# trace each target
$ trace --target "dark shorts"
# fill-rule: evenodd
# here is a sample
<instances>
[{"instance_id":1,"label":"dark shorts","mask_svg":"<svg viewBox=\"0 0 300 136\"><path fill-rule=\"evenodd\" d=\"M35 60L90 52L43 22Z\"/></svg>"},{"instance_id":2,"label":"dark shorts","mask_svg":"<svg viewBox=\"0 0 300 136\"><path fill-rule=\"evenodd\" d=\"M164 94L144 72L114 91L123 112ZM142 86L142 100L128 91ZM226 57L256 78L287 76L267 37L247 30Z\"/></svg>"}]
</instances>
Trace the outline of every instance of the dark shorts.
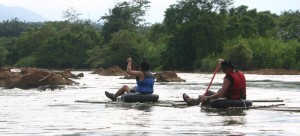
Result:
<instances>
[{"instance_id":1,"label":"dark shorts","mask_svg":"<svg viewBox=\"0 0 300 136\"><path fill-rule=\"evenodd\" d=\"M152 94L153 92L146 93L142 93L136 92L137 91L132 89L128 92L131 94Z\"/></svg>"},{"instance_id":2,"label":"dark shorts","mask_svg":"<svg viewBox=\"0 0 300 136\"><path fill-rule=\"evenodd\" d=\"M132 89L128 92L131 93L136 93L136 91Z\"/></svg>"}]
</instances>

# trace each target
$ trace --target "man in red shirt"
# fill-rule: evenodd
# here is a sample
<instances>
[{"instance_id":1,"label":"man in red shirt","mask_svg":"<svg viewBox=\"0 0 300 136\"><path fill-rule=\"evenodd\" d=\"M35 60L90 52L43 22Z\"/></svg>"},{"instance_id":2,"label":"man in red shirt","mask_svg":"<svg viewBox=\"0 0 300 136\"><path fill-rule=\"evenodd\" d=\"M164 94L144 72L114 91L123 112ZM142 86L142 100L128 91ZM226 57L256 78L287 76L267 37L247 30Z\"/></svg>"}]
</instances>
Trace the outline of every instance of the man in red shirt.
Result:
<instances>
[{"instance_id":1,"label":"man in red shirt","mask_svg":"<svg viewBox=\"0 0 300 136\"><path fill-rule=\"evenodd\" d=\"M212 99L224 98L231 99L246 99L246 80L244 74L241 72L233 69L236 67L236 66L231 63L233 62L229 61L223 61L221 64L222 71L227 75L224 78L222 88L216 93L210 91L206 94L209 96L204 96L198 95L200 96L196 99L193 99L184 93L183 96L184 101L188 103L187 104L191 106L194 105L198 105L201 103L199 102L205 103Z\"/></svg>"}]
</instances>

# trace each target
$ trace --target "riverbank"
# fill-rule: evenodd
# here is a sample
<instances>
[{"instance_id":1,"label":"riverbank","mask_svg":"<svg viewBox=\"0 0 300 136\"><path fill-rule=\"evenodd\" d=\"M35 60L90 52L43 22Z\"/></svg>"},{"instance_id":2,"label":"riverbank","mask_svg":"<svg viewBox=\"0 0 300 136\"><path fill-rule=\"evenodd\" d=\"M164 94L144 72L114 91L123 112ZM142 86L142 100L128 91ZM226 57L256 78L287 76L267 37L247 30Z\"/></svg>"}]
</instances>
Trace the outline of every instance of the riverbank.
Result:
<instances>
[{"instance_id":1,"label":"riverbank","mask_svg":"<svg viewBox=\"0 0 300 136\"><path fill-rule=\"evenodd\" d=\"M251 74L268 75L300 75L300 71L299 70L295 70L277 69L256 69L258 70L242 71L246 74ZM126 75L126 70L124 70L118 67L112 70L110 70L110 68L105 69L101 68L100 68L102 71L107 70L108 70L110 74L107 75L116 75L116 73L122 73ZM198 73L209 74L213 72L193 71L178 71L176 70L173 72L178 73ZM97 73L97 70L98 70L99 73L99 69L69 69L69 70L74 71L93 71ZM51 69L44 69L42 70L52 71L56 70L60 71L64 71L65 70ZM6 68L8 69L12 69L13 71L17 69L19 73L19 68L15 68L15 67L13 68ZM169 70L165 70L163 71L153 71L151 72L157 73L167 71ZM219 72L221 73L222 71L220 70ZM39 69L38 67L37 69ZM42 69L41 67L40 69Z\"/></svg>"},{"instance_id":2,"label":"riverbank","mask_svg":"<svg viewBox=\"0 0 300 136\"><path fill-rule=\"evenodd\" d=\"M246 71L242 71L246 74L253 74L268 75L300 75L300 71L296 70L292 70L278 69L257 69L259 70Z\"/></svg>"},{"instance_id":3,"label":"riverbank","mask_svg":"<svg viewBox=\"0 0 300 136\"><path fill-rule=\"evenodd\" d=\"M294 70L278 69L258 69L256 70L243 71L242 69L243 73L247 74L251 74L268 75L300 75L300 71L298 70ZM197 71L192 72L186 71L174 71L177 73L196 73L209 74L213 73L213 71L209 72L205 72L197 70ZM219 70L218 73L223 73L222 70Z\"/></svg>"}]
</instances>

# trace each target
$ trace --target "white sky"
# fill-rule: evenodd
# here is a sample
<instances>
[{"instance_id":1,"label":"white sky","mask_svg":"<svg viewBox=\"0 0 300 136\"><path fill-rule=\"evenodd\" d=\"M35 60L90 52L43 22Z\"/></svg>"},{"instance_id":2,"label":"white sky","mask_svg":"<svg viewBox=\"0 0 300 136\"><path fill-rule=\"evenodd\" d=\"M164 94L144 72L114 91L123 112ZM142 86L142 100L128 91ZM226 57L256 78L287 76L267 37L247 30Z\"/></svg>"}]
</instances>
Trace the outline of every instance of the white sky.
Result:
<instances>
[{"instance_id":1,"label":"white sky","mask_svg":"<svg viewBox=\"0 0 300 136\"><path fill-rule=\"evenodd\" d=\"M116 2L121 0L0 0L0 4L7 6L14 7L23 7L30 10L35 12L52 21L57 20L62 20L62 12L65 11L71 7L73 7L80 13L82 13L81 19L86 19L97 20L106 13L108 13L108 9L113 8ZM274 13L279 14L283 11L291 10L295 11L296 10L300 10L300 0L235 0L234 7L242 5L246 5L251 9L255 8L259 11L263 11L268 10ZM151 9L147 12L146 21L152 23L158 22L161 23L164 17L164 12L171 4L175 4L177 0L151 0Z\"/></svg>"}]
</instances>

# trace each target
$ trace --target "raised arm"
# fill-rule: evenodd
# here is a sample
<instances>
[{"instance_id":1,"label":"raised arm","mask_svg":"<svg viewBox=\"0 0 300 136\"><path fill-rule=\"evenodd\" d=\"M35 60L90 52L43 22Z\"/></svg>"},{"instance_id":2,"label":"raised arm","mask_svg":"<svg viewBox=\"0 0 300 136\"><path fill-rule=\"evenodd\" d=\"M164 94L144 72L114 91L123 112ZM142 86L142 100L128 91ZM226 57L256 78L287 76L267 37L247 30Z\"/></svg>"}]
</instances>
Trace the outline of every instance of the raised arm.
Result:
<instances>
[{"instance_id":1,"label":"raised arm","mask_svg":"<svg viewBox=\"0 0 300 136\"><path fill-rule=\"evenodd\" d=\"M127 60L128 65L127 63L127 71L126 71L129 75L139 77L143 76L143 73L140 71L138 71L132 70L132 60L133 59L129 58Z\"/></svg>"}]
</instances>

